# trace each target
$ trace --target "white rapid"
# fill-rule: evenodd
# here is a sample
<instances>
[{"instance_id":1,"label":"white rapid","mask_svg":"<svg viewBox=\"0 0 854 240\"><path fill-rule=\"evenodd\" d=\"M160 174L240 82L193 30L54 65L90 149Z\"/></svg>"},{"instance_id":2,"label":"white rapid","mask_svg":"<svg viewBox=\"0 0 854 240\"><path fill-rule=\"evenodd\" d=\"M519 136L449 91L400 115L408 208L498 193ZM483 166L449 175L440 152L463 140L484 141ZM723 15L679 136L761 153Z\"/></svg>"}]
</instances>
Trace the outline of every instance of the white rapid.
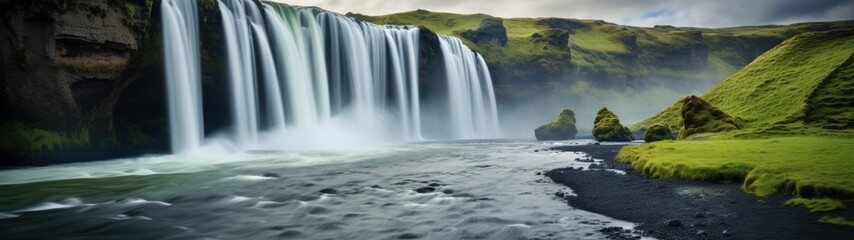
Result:
<instances>
[{"instance_id":1,"label":"white rapid","mask_svg":"<svg viewBox=\"0 0 854 240\"><path fill-rule=\"evenodd\" d=\"M419 48L420 30L413 26L380 26L318 9L293 7L275 3L257 4L250 0L219 0L227 62L229 95L231 124L224 135L230 144L238 149L293 149L295 145L311 143L333 145L329 141L374 142L420 141L424 139L422 122L428 119L453 119L450 123L439 120L442 130L454 133L442 138L461 139L490 138L498 136L498 121L492 85L488 70L482 58L453 37L441 36L441 48L446 67L447 89L434 93L446 97L441 106L426 107L440 112L425 112L424 94L434 94L421 88L430 82L419 81ZM199 115L195 118L169 118L194 126L195 132L173 128L173 139L194 138L196 143L179 148L198 148L203 138L198 72L193 72L194 95L179 92L176 104ZM198 69L198 45L186 47L195 49L195 58L167 55L175 61L184 61ZM163 32L167 42L197 42L184 39L189 36Z\"/></svg>"},{"instance_id":2,"label":"white rapid","mask_svg":"<svg viewBox=\"0 0 854 240\"><path fill-rule=\"evenodd\" d=\"M168 109L171 146L173 152L183 152L201 147L203 136L200 66L198 17L196 1L170 0L162 0L161 5L161 13L163 29L164 62L165 66Z\"/></svg>"}]
</instances>

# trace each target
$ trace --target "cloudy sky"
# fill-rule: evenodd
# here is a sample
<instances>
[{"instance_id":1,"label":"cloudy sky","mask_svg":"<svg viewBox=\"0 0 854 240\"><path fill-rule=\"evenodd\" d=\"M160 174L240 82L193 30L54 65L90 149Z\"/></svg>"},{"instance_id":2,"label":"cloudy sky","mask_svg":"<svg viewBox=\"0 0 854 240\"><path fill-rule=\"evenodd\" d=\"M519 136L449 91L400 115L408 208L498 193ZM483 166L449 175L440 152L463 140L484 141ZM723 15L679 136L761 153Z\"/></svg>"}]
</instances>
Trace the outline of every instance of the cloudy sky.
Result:
<instances>
[{"instance_id":1,"label":"cloudy sky","mask_svg":"<svg viewBox=\"0 0 854 240\"><path fill-rule=\"evenodd\" d=\"M658 24L680 26L721 27L751 25L782 24L811 21L829 21L854 19L854 0L272 0L293 5L308 6L315 6L341 13L353 12L371 15L378 15L422 9L440 12L467 13L484 13L501 17L558 17L588 19L601 19L619 24L641 26L652 26Z\"/></svg>"}]
</instances>

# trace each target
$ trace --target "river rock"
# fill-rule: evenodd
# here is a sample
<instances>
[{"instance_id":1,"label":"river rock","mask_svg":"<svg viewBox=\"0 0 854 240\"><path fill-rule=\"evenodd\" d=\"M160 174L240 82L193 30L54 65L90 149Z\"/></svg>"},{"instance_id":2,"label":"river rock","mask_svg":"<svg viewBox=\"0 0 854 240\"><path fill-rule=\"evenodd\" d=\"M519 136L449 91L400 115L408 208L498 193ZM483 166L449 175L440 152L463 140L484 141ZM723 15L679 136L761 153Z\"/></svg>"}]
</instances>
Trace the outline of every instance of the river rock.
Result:
<instances>
[{"instance_id":1,"label":"river rock","mask_svg":"<svg viewBox=\"0 0 854 240\"><path fill-rule=\"evenodd\" d=\"M667 220L666 222L665 220L665 225L671 227L678 227L682 225L681 221L677 220Z\"/></svg>"}]
</instances>

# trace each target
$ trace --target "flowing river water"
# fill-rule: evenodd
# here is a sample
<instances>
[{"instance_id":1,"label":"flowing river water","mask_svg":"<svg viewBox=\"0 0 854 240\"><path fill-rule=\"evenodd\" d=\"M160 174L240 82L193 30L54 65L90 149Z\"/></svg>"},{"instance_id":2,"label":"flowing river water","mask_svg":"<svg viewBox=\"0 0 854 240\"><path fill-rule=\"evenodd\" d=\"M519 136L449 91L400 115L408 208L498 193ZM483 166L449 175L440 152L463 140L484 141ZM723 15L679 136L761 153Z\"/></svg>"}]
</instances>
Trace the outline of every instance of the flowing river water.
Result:
<instances>
[{"instance_id":1,"label":"flowing river water","mask_svg":"<svg viewBox=\"0 0 854 240\"><path fill-rule=\"evenodd\" d=\"M589 165L574 159L587 157L581 153L546 151L541 150L558 143L517 140L487 141L427 142L356 149L306 152L272 152L260 151L237 154L171 155L5 170L0 171L0 238L62 239L92 239L97 237L159 239L395 239L399 238L448 239L472 238L491 239L599 239L605 237L597 230L607 227L633 228L635 224L572 208L553 194L558 191L572 192L536 173L560 167ZM584 144L590 141L578 140L559 144Z\"/></svg>"}]
</instances>

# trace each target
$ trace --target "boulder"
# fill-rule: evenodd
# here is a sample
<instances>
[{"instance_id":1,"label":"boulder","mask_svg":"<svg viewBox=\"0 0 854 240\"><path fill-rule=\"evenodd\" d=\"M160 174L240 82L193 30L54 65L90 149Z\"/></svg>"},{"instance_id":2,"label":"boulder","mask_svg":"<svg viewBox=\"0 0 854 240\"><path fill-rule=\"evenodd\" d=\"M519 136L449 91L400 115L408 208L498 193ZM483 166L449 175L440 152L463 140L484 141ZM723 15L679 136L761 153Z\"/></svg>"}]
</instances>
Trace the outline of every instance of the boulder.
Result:
<instances>
[{"instance_id":1,"label":"boulder","mask_svg":"<svg viewBox=\"0 0 854 240\"><path fill-rule=\"evenodd\" d=\"M478 29L474 30L469 29L460 33L461 36L476 43L487 43L500 46L505 46L507 39L506 29L503 24L503 19L490 16L484 16L480 23Z\"/></svg>"},{"instance_id":2,"label":"boulder","mask_svg":"<svg viewBox=\"0 0 854 240\"><path fill-rule=\"evenodd\" d=\"M538 127L535 131L536 140L563 140L574 139L577 133L577 129L575 125L576 121L574 112L570 109L564 109L553 122Z\"/></svg>"},{"instance_id":3,"label":"boulder","mask_svg":"<svg viewBox=\"0 0 854 240\"><path fill-rule=\"evenodd\" d=\"M619 118L612 112L606 108L602 108L597 114L594 122L593 135L597 141L632 141L633 137L631 131L620 123Z\"/></svg>"},{"instance_id":4,"label":"boulder","mask_svg":"<svg viewBox=\"0 0 854 240\"><path fill-rule=\"evenodd\" d=\"M664 140L673 140L674 138L672 131L669 125L664 123L659 123L651 125L644 134L644 140L647 142L652 142Z\"/></svg>"},{"instance_id":5,"label":"boulder","mask_svg":"<svg viewBox=\"0 0 854 240\"><path fill-rule=\"evenodd\" d=\"M740 120L727 114L710 103L697 96L692 95L682 99L681 113L682 121L682 127L679 132L679 139L685 139L692 135L700 133L723 132L742 128L743 124Z\"/></svg>"}]
</instances>

